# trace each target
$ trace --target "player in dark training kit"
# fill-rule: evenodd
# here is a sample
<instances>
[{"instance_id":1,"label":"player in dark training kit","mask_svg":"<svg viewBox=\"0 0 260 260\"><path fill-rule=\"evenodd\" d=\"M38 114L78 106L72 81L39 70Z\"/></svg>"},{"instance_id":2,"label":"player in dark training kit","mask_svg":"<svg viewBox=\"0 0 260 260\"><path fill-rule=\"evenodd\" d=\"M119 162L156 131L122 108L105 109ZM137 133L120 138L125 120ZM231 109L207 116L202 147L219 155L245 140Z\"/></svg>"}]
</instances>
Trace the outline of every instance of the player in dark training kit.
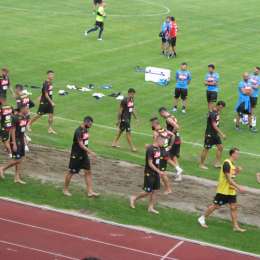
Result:
<instances>
[{"instance_id":1,"label":"player in dark training kit","mask_svg":"<svg viewBox=\"0 0 260 260\"><path fill-rule=\"evenodd\" d=\"M12 153L10 143L10 132L13 126L12 121L13 112L13 108L10 106L6 104L6 100L4 97L0 97L0 136L6 150L10 158L12 158Z\"/></svg>"},{"instance_id":2,"label":"player in dark training kit","mask_svg":"<svg viewBox=\"0 0 260 260\"><path fill-rule=\"evenodd\" d=\"M92 155L95 160L96 154L88 148L89 142L89 130L93 123L93 119L89 116L84 118L83 123L75 130L71 152L71 155L69 165L69 171L65 177L65 182L63 192L65 196L71 196L71 193L69 191L69 185L74 174L79 174L80 170L84 170L85 174L85 179L87 190L88 197L96 197L100 195L93 191L92 179L92 175L89 155Z\"/></svg>"},{"instance_id":3,"label":"player in dark training kit","mask_svg":"<svg viewBox=\"0 0 260 260\"><path fill-rule=\"evenodd\" d=\"M183 170L179 167L178 158L180 157L181 137L180 139L179 128L180 128L176 117L172 116L167 110L166 108L162 107L159 110L159 112L160 116L166 120L166 129L173 134L169 141L169 144L171 144L171 147L168 152L169 152L170 159L175 163L177 171L177 176L176 180L179 181L183 180L182 179L182 175L181 174Z\"/></svg>"},{"instance_id":4,"label":"player in dark training kit","mask_svg":"<svg viewBox=\"0 0 260 260\"><path fill-rule=\"evenodd\" d=\"M15 88L15 92L16 104L17 108L18 108L25 105L26 106L28 106L28 108L31 108L35 106L33 102L30 99L28 95L23 93L24 88L23 87L21 84L16 84Z\"/></svg>"},{"instance_id":5,"label":"player in dark training kit","mask_svg":"<svg viewBox=\"0 0 260 260\"><path fill-rule=\"evenodd\" d=\"M135 112L134 102L134 98L136 91L132 88L131 87L128 91L128 97L124 98L121 102L119 111L118 116L117 127L119 128L118 131L117 135L112 144L112 147L117 148L121 147L118 144L120 138L123 132L126 131L126 135L128 143L131 148L132 152L136 152L136 149L134 145L133 145L131 133L131 120L132 114L136 120L137 118Z\"/></svg>"},{"instance_id":6,"label":"player in dark training kit","mask_svg":"<svg viewBox=\"0 0 260 260\"><path fill-rule=\"evenodd\" d=\"M43 84L42 91L39 108L37 114L30 122L28 126L28 131L32 130L30 128L33 123L44 115L48 113L48 133L51 134L56 134L52 127L53 123L54 105L55 107L55 105L53 101L53 87L52 82L54 79L54 72L50 70L47 73L47 79Z\"/></svg>"},{"instance_id":7,"label":"player in dark training kit","mask_svg":"<svg viewBox=\"0 0 260 260\"><path fill-rule=\"evenodd\" d=\"M156 202L156 193L160 188L160 176L164 176L162 175L166 174L162 171L160 169L161 147L163 147L165 143L165 138L159 136L154 140L153 144L148 146L146 152L146 160L144 176L144 192L143 192L136 196L131 196L130 201L130 207L134 209L135 207L136 202L141 199L147 197L149 197L149 201L148 212L156 214L160 214L159 213L154 207Z\"/></svg>"},{"instance_id":8,"label":"player in dark training kit","mask_svg":"<svg viewBox=\"0 0 260 260\"><path fill-rule=\"evenodd\" d=\"M23 161L23 157L25 156L25 141L24 134L29 120L28 119L28 107L26 106L21 106L13 117L13 126L11 130L11 145L12 155L13 159L8 163L0 168L0 174L3 179L4 175L4 172L8 169L12 167L15 167L15 174L14 181L15 183L26 184L21 178L21 165Z\"/></svg>"},{"instance_id":9,"label":"player in dark training kit","mask_svg":"<svg viewBox=\"0 0 260 260\"><path fill-rule=\"evenodd\" d=\"M209 111L207 121L207 126L205 134L204 148L201 155L200 166L201 169L207 170L208 168L205 164L206 159L209 151L215 144L217 148L216 155L216 160L214 165L215 169L221 167L221 159L223 148L221 138L224 139L226 138L225 134L221 131L219 127L220 119L220 113L226 105L224 101L218 101L216 105L213 109L212 111Z\"/></svg>"},{"instance_id":10,"label":"player in dark training kit","mask_svg":"<svg viewBox=\"0 0 260 260\"><path fill-rule=\"evenodd\" d=\"M9 88L11 92L14 97L14 93L10 83L9 74L9 73L8 69L4 68L1 70L0 79L0 98L4 100L8 99L7 98L7 92Z\"/></svg>"}]
</instances>

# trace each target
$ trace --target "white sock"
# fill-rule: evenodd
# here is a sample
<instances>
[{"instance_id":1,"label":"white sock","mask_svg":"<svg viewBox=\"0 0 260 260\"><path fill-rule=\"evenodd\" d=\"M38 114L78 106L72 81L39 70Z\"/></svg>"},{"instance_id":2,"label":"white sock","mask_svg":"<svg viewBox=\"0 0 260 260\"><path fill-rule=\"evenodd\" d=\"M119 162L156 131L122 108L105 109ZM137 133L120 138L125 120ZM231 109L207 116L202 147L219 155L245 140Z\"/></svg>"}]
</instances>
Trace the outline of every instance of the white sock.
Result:
<instances>
[{"instance_id":1,"label":"white sock","mask_svg":"<svg viewBox=\"0 0 260 260\"><path fill-rule=\"evenodd\" d=\"M181 170L183 169L178 166L175 167L177 171L177 174L179 174L179 172L183 171Z\"/></svg>"}]
</instances>

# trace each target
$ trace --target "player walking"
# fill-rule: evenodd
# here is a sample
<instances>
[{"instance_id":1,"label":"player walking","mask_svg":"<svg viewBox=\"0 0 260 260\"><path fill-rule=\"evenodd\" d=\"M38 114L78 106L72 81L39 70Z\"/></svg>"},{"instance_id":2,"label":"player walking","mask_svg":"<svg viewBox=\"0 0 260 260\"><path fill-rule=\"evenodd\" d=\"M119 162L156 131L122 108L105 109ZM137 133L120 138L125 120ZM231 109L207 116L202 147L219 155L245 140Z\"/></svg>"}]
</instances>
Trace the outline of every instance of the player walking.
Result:
<instances>
[{"instance_id":1,"label":"player walking","mask_svg":"<svg viewBox=\"0 0 260 260\"><path fill-rule=\"evenodd\" d=\"M224 139L226 138L225 134L221 131L219 127L220 121L220 113L226 105L224 101L218 101L216 105L212 110L213 111L209 111L207 121L207 126L205 134L204 148L201 155L200 164L200 168L206 170L209 168L205 165L205 163L209 151L215 144L217 148L216 155L216 160L214 164L215 169L216 168L220 168L221 166L221 158L223 150L223 146L222 143L221 138Z\"/></svg>"},{"instance_id":2,"label":"player walking","mask_svg":"<svg viewBox=\"0 0 260 260\"><path fill-rule=\"evenodd\" d=\"M137 151L134 145L133 146L131 131L131 120L132 114L136 120L137 119L135 110L134 101L134 97L136 92L135 89L131 88L128 91L128 97L124 98L121 102L119 110L117 124L116 124L118 128L118 132L112 144L112 147L116 148L120 147L118 143L121 136L124 131L126 131L126 135L128 143L131 148L132 151L135 152Z\"/></svg>"},{"instance_id":3,"label":"player walking","mask_svg":"<svg viewBox=\"0 0 260 260\"><path fill-rule=\"evenodd\" d=\"M93 118L89 116L86 116L82 124L75 130L71 152L71 155L69 165L69 171L65 177L65 182L63 191L64 195L69 196L73 196L69 191L69 186L72 178L74 174L79 174L80 170L84 170L87 193L88 197L96 197L100 194L93 192L92 176L90 160L89 155L93 156L94 159L96 159L96 155L93 151L89 149L89 130L92 126L93 122Z\"/></svg>"},{"instance_id":4,"label":"player walking","mask_svg":"<svg viewBox=\"0 0 260 260\"><path fill-rule=\"evenodd\" d=\"M163 146L165 142L165 138L164 138L160 136L156 136L158 137L154 140L153 144L148 146L146 152L146 159L144 177L144 192L143 192L136 196L131 196L130 199L130 207L134 209L135 209L136 202L141 199L144 198L148 197L149 199L148 212L156 214L160 214L159 213L156 209L155 211L156 195L157 192L160 188L160 177L166 174L164 172L160 170L159 165L160 165L161 149Z\"/></svg>"},{"instance_id":5,"label":"player walking","mask_svg":"<svg viewBox=\"0 0 260 260\"><path fill-rule=\"evenodd\" d=\"M174 17L171 17L170 20L169 30L168 33L169 49L168 58L172 58L177 57L176 49L177 37L177 33L178 29L177 24Z\"/></svg>"},{"instance_id":6,"label":"player walking","mask_svg":"<svg viewBox=\"0 0 260 260\"><path fill-rule=\"evenodd\" d=\"M8 169L12 167L15 167L15 173L14 182L17 183L22 184L26 184L21 178L21 167L23 160L24 155L25 157L25 139L24 134L29 120L28 119L28 106L22 105L18 110L16 114L13 117L13 126L11 130L11 148L13 160L8 163L0 168L0 175L3 179L4 177L4 172Z\"/></svg>"},{"instance_id":7,"label":"player walking","mask_svg":"<svg viewBox=\"0 0 260 260\"><path fill-rule=\"evenodd\" d=\"M205 77L204 83L207 88L206 97L207 95L208 108L210 112L213 108L215 102L216 103L218 98L219 84L219 75L216 71L215 73L215 65L211 64L209 64L208 67L208 72Z\"/></svg>"},{"instance_id":8,"label":"player walking","mask_svg":"<svg viewBox=\"0 0 260 260\"><path fill-rule=\"evenodd\" d=\"M0 96L1 100L5 101L7 98L7 92L9 88L11 92L14 97L14 92L11 86L10 82L9 73L8 69L4 68L1 70L0 79Z\"/></svg>"},{"instance_id":9,"label":"player walking","mask_svg":"<svg viewBox=\"0 0 260 260\"><path fill-rule=\"evenodd\" d=\"M225 160L221 168L217 190L217 193L214 199L214 203L210 206L209 206L204 215L201 216L198 220L199 224L204 228L208 228L208 225L206 224L206 220L215 210L220 208L222 205L229 204L233 226L233 230L239 232L244 232L247 230L240 228L237 217L237 191L244 192L244 190L235 180L236 175L240 173L241 169L240 167L236 167L235 164L239 157L239 149L234 148L229 151L230 157Z\"/></svg>"},{"instance_id":10,"label":"player walking","mask_svg":"<svg viewBox=\"0 0 260 260\"><path fill-rule=\"evenodd\" d=\"M28 126L28 130L31 131L31 127L33 123L43 116L43 115L48 114L48 133L51 134L56 134L52 127L54 118L54 107L55 105L53 101L53 88L54 72L50 69L47 73L47 80L43 82L42 93L40 99L40 103L38 111L36 116L31 119Z\"/></svg>"},{"instance_id":11,"label":"player walking","mask_svg":"<svg viewBox=\"0 0 260 260\"><path fill-rule=\"evenodd\" d=\"M89 34L98 30L99 30L98 39L98 40L103 41L102 36L104 29L104 21L106 16L105 9L105 3L103 0L102 2L98 4L98 6L96 14L96 22L94 27L90 29L85 31L85 36L89 36L87 35Z\"/></svg>"},{"instance_id":12,"label":"player walking","mask_svg":"<svg viewBox=\"0 0 260 260\"><path fill-rule=\"evenodd\" d=\"M176 71L176 84L174 101L173 110L171 111L175 112L177 111L178 103L180 96L182 100L182 113L186 113L186 102L188 94L188 87L191 81L191 75L190 71L187 70L187 62L186 64L185 62L181 64L180 69Z\"/></svg>"}]
</instances>

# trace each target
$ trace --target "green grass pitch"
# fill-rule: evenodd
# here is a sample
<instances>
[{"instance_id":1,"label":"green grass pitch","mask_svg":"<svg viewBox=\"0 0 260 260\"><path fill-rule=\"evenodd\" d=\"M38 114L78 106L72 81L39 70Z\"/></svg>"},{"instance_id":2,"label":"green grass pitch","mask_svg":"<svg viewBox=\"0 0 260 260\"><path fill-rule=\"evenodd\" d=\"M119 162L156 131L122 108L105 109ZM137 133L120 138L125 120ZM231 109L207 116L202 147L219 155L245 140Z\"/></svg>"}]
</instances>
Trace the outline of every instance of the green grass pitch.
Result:
<instances>
[{"instance_id":1,"label":"green grass pitch","mask_svg":"<svg viewBox=\"0 0 260 260\"><path fill-rule=\"evenodd\" d=\"M98 85L113 84L113 91L126 91L130 86L137 89L136 105L140 121L133 124L133 129L138 132L150 134L149 118L157 114L158 107L163 106L171 107L174 82L164 89L144 82L144 76L134 71L134 66L157 66L171 69L174 74L180 63L186 61L190 66L193 78L190 88L188 113L184 115L178 113L183 141L202 144L206 119L206 110L205 89L203 82L208 63L215 63L220 76L220 98L227 102L227 106L223 113L221 125L227 136L225 147L238 146L243 152L257 154L255 155L242 154L240 162L245 170L238 179L242 184L258 187L255 181L255 173L259 171L260 143L259 133L254 135L245 129L239 133L235 132L233 123L234 111L237 95L237 85L243 71L251 71L260 59L259 44L260 40L259 17L260 2L256 0L245 1L239 0L234 2L222 0L216 1L196 0L150 0L107 0L107 16L103 42L98 42L94 34L85 39L83 31L92 26L95 18L92 14L91 0L42 1L38 0L7 0L0 3L0 27L1 35L0 46L1 52L0 67L7 66L10 70L12 83L35 84L40 85L48 69L52 69L56 72L55 89L64 89L67 84L75 84L81 86L91 83ZM65 97L54 96L56 107L56 115L67 119L80 120L88 113L93 116L97 124L114 127L119 103L108 96L98 102L88 93L74 92ZM143 164L144 144L152 142L148 135L134 134L134 140L140 152L132 155L123 139L121 151L110 148L115 133L113 129L97 126L92 128L91 148L101 155ZM51 137L46 134L45 120L39 121L33 128L33 142L70 149L73 132L79 123L57 119L54 125L59 134ZM169 11L176 17L180 30L178 38L178 58L170 61L159 54L160 40L158 36L161 24ZM197 166L201 147L195 145L183 143L181 163L186 173L213 179L217 178L219 172L212 168L207 172L200 171ZM40 90L33 90L33 98L37 99ZM208 164L212 164L214 151L212 151ZM257 114L260 119L258 109Z\"/></svg>"}]
</instances>

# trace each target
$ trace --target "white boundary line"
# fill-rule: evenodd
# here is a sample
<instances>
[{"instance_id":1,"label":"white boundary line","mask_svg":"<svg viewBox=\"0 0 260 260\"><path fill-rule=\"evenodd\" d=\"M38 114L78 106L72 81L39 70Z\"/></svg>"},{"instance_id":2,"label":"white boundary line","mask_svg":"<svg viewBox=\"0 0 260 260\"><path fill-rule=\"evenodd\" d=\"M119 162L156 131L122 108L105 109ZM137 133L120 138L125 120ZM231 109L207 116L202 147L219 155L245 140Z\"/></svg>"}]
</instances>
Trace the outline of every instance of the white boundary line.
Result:
<instances>
[{"instance_id":1,"label":"white boundary line","mask_svg":"<svg viewBox=\"0 0 260 260\"><path fill-rule=\"evenodd\" d=\"M49 206L37 205L33 203L27 202L22 201L6 197L4 197L0 196L1 201L2 200L7 201L19 204L36 208L40 209L54 212L70 216L72 216L97 222L103 223L133 230L147 233L170 238L180 240L186 242L188 242L202 246L206 246L222 250L239 254L244 255L255 257L260 260L260 255L253 253L248 252L235 249L227 248L227 247L201 241L197 240L190 239L183 237L179 236L171 235L150 229L142 227L133 226L129 225L121 224L111 221L106 220L99 218L94 217L87 215L82 214L74 211L70 211L53 208Z\"/></svg>"},{"instance_id":2,"label":"white boundary line","mask_svg":"<svg viewBox=\"0 0 260 260\"><path fill-rule=\"evenodd\" d=\"M88 241L99 244L107 246L112 247L123 250L134 252L139 254L148 255L160 258L164 256L157 254L153 253L137 249L131 248L126 246L122 246L120 245L102 241L100 240L92 239L85 236L82 236L68 233L60 231L53 229L43 227L29 224L17 221L12 220L10 219L0 218L0 221L6 222L22 226L27 227L32 229L36 229L47 232L57 234L63 236L70 237L68 238L78 239L82 241ZM166 258L172 260L177 260L176 258L168 257Z\"/></svg>"},{"instance_id":3,"label":"white boundary line","mask_svg":"<svg viewBox=\"0 0 260 260\"><path fill-rule=\"evenodd\" d=\"M15 243L2 240L0 240L0 243L12 246L14 246L25 249L42 253L55 256L56 257L60 257L71 260L80 260L80 259L72 257L67 256L62 254L56 253L49 251L47 251L31 247L26 246L19 244Z\"/></svg>"},{"instance_id":4,"label":"white boundary line","mask_svg":"<svg viewBox=\"0 0 260 260\"><path fill-rule=\"evenodd\" d=\"M118 129L117 128L105 125L94 123L94 126L98 126L96 127L112 130L114 131ZM70 122L81 123L81 121L77 120L70 119L68 118L64 118L59 116L55 116L56 119ZM241 151L240 150L240 154L249 155L247 156L256 157L260 157L260 154L253 153ZM181 141L185 144L193 145L194 146L203 147L203 145L199 143L187 141ZM147 133L135 131L132 131L133 134L150 137L153 135ZM224 148L225 151L227 151L230 149Z\"/></svg>"},{"instance_id":5,"label":"white boundary line","mask_svg":"<svg viewBox=\"0 0 260 260\"><path fill-rule=\"evenodd\" d=\"M162 260L166 260L164 259L168 258L168 256L172 253L184 243L184 241L182 240L180 241L167 252L161 259Z\"/></svg>"}]
</instances>

